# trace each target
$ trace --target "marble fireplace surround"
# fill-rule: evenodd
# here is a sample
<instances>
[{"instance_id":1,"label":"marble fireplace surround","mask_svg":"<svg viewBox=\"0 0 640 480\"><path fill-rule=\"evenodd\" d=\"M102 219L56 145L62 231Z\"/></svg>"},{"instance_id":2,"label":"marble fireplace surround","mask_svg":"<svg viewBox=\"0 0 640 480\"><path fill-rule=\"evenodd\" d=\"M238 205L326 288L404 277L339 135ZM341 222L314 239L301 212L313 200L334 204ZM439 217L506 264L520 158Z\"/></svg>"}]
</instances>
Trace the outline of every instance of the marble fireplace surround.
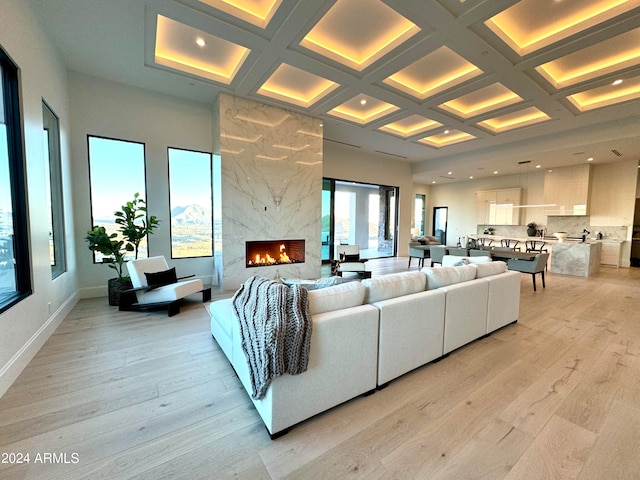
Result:
<instances>
[{"instance_id":1,"label":"marble fireplace surround","mask_svg":"<svg viewBox=\"0 0 640 480\"><path fill-rule=\"evenodd\" d=\"M216 267L219 284L226 290L236 289L254 274L270 278L318 278L321 272L322 130L321 121L308 116L221 93L214 105L214 141L219 143L213 148L220 153L219 182L221 208L215 216L220 225L216 246ZM246 241L295 240L305 240L304 262L248 267L246 260Z\"/></svg>"}]
</instances>

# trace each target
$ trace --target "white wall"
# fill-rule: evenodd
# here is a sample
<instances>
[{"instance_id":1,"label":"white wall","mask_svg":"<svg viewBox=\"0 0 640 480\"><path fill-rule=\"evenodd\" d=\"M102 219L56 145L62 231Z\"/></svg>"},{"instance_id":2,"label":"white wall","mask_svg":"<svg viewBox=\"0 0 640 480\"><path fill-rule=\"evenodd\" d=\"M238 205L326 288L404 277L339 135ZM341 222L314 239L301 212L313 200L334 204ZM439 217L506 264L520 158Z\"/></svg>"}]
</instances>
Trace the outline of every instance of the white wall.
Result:
<instances>
[{"instance_id":1,"label":"white wall","mask_svg":"<svg viewBox=\"0 0 640 480\"><path fill-rule=\"evenodd\" d=\"M522 202L529 204L542 204L543 198L544 172L532 172L527 174L493 177L446 184L436 184L431 186L430 194L427 198L429 212L435 206L448 206L448 221L447 244L453 244L457 242L458 237L476 233L477 227L475 198L476 200L476 191L522 187ZM541 208L525 209L521 211L520 225L525 225L531 221L541 225L546 224L546 219ZM495 234L500 234L498 225Z\"/></svg>"},{"instance_id":2,"label":"white wall","mask_svg":"<svg viewBox=\"0 0 640 480\"><path fill-rule=\"evenodd\" d=\"M57 52L51 48L32 13L28 3L23 0L2 0L0 20L0 43L20 69L20 79L22 114L27 173L30 246L33 294L29 297L0 315L0 395L3 394L76 302L77 272L74 251L77 243L73 233L74 212L71 188L73 181L69 156L69 130L70 120L66 71ZM62 177L64 193L68 271L52 281L49 254L48 231L48 213L45 189L46 185L43 144L42 102L43 98L59 118L60 124L62 164Z\"/></svg>"},{"instance_id":3,"label":"white wall","mask_svg":"<svg viewBox=\"0 0 640 480\"><path fill-rule=\"evenodd\" d=\"M459 236L466 236L477 231L475 204L475 191L516 187L522 187L522 204L542 204L544 200L544 172L532 172L527 174L506 176L431 186L431 193L428 197L429 211L434 206L448 206L449 217L447 243L455 244ZM582 218L588 225L597 226L626 227L626 241L622 248L622 266L629 266L629 262L637 175L637 160L626 160L618 162L593 165L591 190L590 215ZM550 221L544 214L543 208L522 208L520 223L524 237L525 225L530 222L534 222L541 226L547 225ZM549 217L555 222L568 219L565 217ZM501 226L496 226L496 234L500 235ZM507 226L510 236L514 229Z\"/></svg>"},{"instance_id":4,"label":"white wall","mask_svg":"<svg viewBox=\"0 0 640 480\"><path fill-rule=\"evenodd\" d=\"M383 155L363 152L355 148L341 145L326 140L323 144L323 177L399 187L399 225L398 256L408 256L408 243L410 239L410 230L412 226L415 192L413 183L410 162L397 161Z\"/></svg>"},{"instance_id":5,"label":"white wall","mask_svg":"<svg viewBox=\"0 0 640 480\"><path fill-rule=\"evenodd\" d=\"M82 238L91 227L87 135L93 135L145 143L147 189L146 198L149 215L156 215L161 221L160 225L149 238L149 255L164 255L171 267L175 266L179 277L194 274L211 284L214 268L213 257L171 260L167 147L212 152L212 105L201 105L165 95L77 73L70 73L71 106L73 126L71 146L75 178L74 201L78 247L77 254L81 297L105 296L107 280L115 275L113 270L93 262L93 257ZM119 171L112 180L118 182L117 175L127 175Z\"/></svg>"}]
</instances>

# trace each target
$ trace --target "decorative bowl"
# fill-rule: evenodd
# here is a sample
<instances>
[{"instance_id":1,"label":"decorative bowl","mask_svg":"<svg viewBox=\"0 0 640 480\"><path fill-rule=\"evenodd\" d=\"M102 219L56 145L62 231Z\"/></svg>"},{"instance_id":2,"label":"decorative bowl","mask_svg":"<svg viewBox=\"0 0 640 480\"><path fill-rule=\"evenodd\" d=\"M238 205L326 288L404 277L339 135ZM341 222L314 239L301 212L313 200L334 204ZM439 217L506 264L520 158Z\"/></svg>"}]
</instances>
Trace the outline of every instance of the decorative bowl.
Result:
<instances>
[{"instance_id":1,"label":"decorative bowl","mask_svg":"<svg viewBox=\"0 0 640 480\"><path fill-rule=\"evenodd\" d=\"M568 232L557 232L553 234L558 240L559 243L563 243L568 236Z\"/></svg>"}]
</instances>

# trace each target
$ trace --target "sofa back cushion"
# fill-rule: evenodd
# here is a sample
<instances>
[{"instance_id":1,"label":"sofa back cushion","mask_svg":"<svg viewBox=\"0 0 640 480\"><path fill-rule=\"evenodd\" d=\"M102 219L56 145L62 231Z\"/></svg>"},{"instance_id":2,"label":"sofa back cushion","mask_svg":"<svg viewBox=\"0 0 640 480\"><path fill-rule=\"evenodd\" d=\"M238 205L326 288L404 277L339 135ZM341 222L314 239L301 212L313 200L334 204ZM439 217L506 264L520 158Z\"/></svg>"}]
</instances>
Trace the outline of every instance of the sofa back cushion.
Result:
<instances>
[{"instance_id":1,"label":"sofa back cushion","mask_svg":"<svg viewBox=\"0 0 640 480\"><path fill-rule=\"evenodd\" d=\"M311 315L362 305L364 300L366 288L359 282L353 281L308 292L309 306Z\"/></svg>"},{"instance_id":2,"label":"sofa back cushion","mask_svg":"<svg viewBox=\"0 0 640 480\"><path fill-rule=\"evenodd\" d=\"M449 255L445 255L442 259L441 265L444 267L457 265L461 261L462 261L468 264L475 264L488 263L492 262L492 258L489 256L463 256Z\"/></svg>"},{"instance_id":3,"label":"sofa back cushion","mask_svg":"<svg viewBox=\"0 0 640 480\"><path fill-rule=\"evenodd\" d=\"M418 271L413 271L384 275L373 278L362 280L362 285L366 287L366 291L364 303L373 303L392 298L420 292L425 290L426 283L426 279L425 275Z\"/></svg>"},{"instance_id":4,"label":"sofa back cushion","mask_svg":"<svg viewBox=\"0 0 640 480\"><path fill-rule=\"evenodd\" d=\"M477 271L476 278L482 278L503 273L507 270L507 264L502 261L492 261L492 262L476 264L475 266Z\"/></svg>"},{"instance_id":5,"label":"sofa back cushion","mask_svg":"<svg viewBox=\"0 0 640 480\"><path fill-rule=\"evenodd\" d=\"M422 272L426 277L427 282L426 289L431 290L445 286L468 281L475 279L476 275L476 265L464 265L466 266L450 267L423 267Z\"/></svg>"}]
</instances>

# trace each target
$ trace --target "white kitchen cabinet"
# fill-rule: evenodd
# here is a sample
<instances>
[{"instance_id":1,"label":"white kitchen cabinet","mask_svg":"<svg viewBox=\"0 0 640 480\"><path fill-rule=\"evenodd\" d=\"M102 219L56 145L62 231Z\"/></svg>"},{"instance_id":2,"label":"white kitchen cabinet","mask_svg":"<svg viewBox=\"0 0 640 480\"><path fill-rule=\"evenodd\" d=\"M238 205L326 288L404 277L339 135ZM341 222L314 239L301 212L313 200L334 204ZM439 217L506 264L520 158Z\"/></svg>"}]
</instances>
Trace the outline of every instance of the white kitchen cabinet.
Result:
<instances>
[{"instance_id":1,"label":"white kitchen cabinet","mask_svg":"<svg viewBox=\"0 0 640 480\"><path fill-rule=\"evenodd\" d=\"M520 218L520 208L514 207L521 204L521 188L510 188L508 189L492 190L480 191L476 192L476 211L477 223L481 225L518 225Z\"/></svg>"},{"instance_id":2,"label":"white kitchen cabinet","mask_svg":"<svg viewBox=\"0 0 640 480\"><path fill-rule=\"evenodd\" d=\"M604 265L610 265L618 267L620 266L620 262L621 242L612 242L602 241L602 248L600 264Z\"/></svg>"},{"instance_id":3,"label":"white kitchen cabinet","mask_svg":"<svg viewBox=\"0 0 640 480\"><path fill-rule=\"evenodd\" d=\"M580 216L587 215L589 210L589 194L591 174L591 165L585 164L567 167L555 168L551 171L545 173L544 192L545 215L550 216Z\"/></svg>"}]
</instances>

